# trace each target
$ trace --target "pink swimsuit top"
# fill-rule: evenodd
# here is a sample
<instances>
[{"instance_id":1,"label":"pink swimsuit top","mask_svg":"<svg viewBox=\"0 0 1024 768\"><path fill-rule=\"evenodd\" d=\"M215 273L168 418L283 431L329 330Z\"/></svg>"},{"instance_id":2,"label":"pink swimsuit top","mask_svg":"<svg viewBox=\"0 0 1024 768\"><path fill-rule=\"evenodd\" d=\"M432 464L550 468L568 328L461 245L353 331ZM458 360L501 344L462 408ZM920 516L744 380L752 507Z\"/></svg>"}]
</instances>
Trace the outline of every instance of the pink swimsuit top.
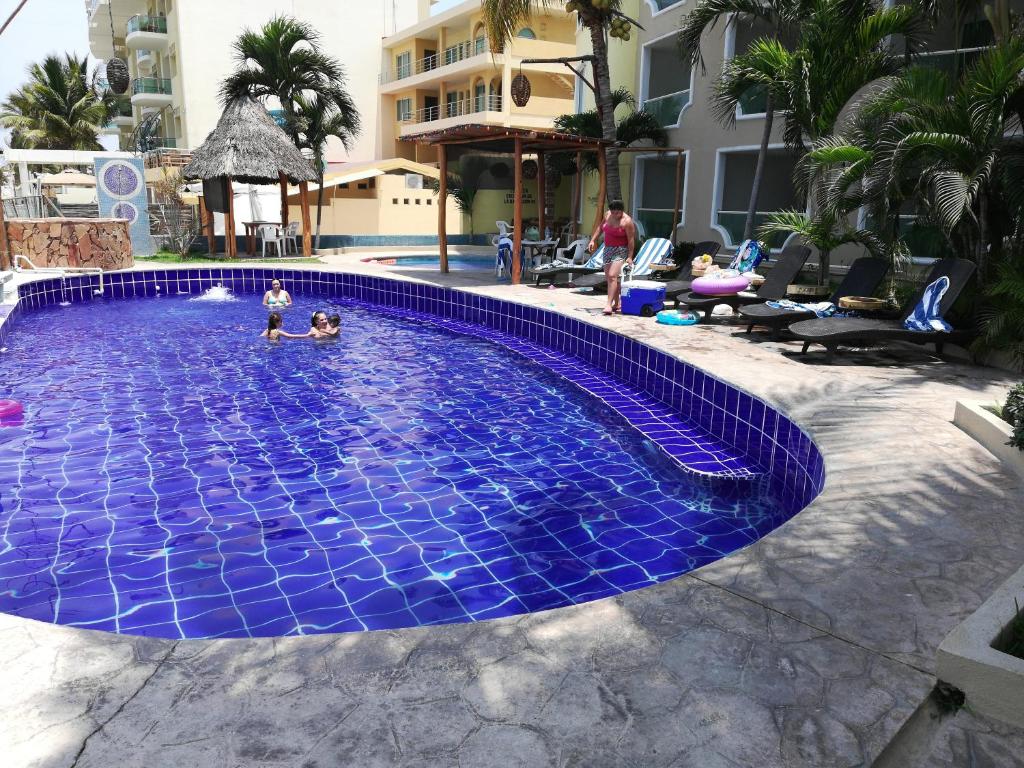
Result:
<instances>
[{"instance_id":1,"label":"pink swimsuit top","mask_svg":"<svg viewBox=\"0 0 1024 768\"><path fill-rule=\"evenodd\" d=\"M602 230L604 234L604 243L606 247L628 247L628 238L627 233L624 227L610 225L607 221L602 224Z\"/></svg>"}]
</instances>

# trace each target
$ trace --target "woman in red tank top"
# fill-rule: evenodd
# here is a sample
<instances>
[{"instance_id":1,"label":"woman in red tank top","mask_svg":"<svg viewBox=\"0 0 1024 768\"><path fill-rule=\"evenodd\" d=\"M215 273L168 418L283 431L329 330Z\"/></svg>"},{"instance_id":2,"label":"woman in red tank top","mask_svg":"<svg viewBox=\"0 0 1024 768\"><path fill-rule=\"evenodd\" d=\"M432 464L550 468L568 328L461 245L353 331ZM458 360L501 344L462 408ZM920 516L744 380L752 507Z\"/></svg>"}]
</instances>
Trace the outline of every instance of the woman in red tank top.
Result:
<instances>
[{"instance_id":1,"label":"woman in red tank top","mask_svg":"<svg viewBox=\"0 0 1024 768\"><path fill-rule=\"evenodd\" d=\"M624 263L632 267L635 250L636 232L635 225L631 217L624 213L624 207L621 200L612 200L601 224L595 231L587 249L592 253L596 250L598 237L603 234L605 250L604 255L604 270L607 280L607 303L603 313L607 316L620 309L620 275Z\"/></svg>"}]
</instances>

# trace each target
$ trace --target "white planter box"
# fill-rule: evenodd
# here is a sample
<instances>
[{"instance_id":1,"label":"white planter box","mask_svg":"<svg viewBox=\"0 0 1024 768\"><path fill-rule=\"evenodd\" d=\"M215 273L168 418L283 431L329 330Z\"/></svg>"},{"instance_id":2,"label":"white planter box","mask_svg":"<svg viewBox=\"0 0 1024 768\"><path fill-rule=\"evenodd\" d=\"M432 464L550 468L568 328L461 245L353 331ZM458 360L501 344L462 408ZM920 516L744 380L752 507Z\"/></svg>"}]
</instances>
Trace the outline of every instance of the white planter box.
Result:
<instances>
[{"instance_id":1,"label":"white planter box","mask_svg":"<svg viewBox=\"0 0 1024 768\"><path fill-rule=\"evenodd\" d=\"M967 705L976 711L1024 729L1024 660L993 649L992 644L1013 618L1016 610L1014 599L1024 608L1024 567L1009 579L974 613L954 629L941 644L937 653L937 675L939 679L952 684L965 693Z\"/></svg>"},{"instance_id":2,"label":"white planter box","mask_svg":"<svg viewBox=\"0 0 1024 768\"><path fill-rule=\"evenodd\" d=\"M1020 476L1024 478L1024 452L1007 444L1013 431L1011 426L979 403L957 400L953 423L963 430Z\"/></svg>"}]
</instances>

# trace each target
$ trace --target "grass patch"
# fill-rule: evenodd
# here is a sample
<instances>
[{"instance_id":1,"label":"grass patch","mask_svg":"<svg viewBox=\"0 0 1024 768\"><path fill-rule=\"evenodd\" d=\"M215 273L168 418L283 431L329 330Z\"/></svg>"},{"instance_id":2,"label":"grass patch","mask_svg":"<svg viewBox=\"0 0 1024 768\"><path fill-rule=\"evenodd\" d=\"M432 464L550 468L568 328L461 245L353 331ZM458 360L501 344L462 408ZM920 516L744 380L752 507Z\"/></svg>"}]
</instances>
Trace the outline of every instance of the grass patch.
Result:
<instances>
[{"instance_id":1,"label":"grass patch","mask_svg":"<svg viewBox=\"0 0 1024 768\"><path fill-rule=\"evenodd\" d=\"M229 264L258 262L273 266L296 264L318 264L323 262L318 258L289 258L284 260L276 259L265 259L241 256L237 259L233 259L201 253L190 254L186 256L166 251L160 251L150 256L135 256L135 262L146 263L198 264L205 263L221 265Z\"/></svg>"}]
</instances>

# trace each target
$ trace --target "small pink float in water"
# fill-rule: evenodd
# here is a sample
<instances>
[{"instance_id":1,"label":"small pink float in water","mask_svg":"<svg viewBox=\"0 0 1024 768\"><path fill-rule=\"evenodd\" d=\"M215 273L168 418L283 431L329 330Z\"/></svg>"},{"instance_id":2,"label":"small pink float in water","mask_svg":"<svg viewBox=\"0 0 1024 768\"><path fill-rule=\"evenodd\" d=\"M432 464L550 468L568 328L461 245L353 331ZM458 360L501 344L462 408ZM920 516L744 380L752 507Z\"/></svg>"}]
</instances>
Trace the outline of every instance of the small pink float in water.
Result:
<instances>
[{"instance_id":1,"label":"small pink float in water","mask_svg":"<svg viewBox=\"0 0 1024 768\"><path fill-rule=\"evenodd\" d=\"M747 289L751 283L749 279L732 270L719 270L708 275L694 279L691 284L691 290L696 293L712 296L721 295L730 295Z\"/></svg>"},{"instance_id":2,"label":"small pink float in water","mask_svg":"<svg viewBox=\"0 0 1024 768\"><path fill-rule=\"evenodd\" d=\"M16 401L10 400L0 400L0 423L19 419L23 416L24 410L22 404Z\"/></svg>"}]
</instances>

